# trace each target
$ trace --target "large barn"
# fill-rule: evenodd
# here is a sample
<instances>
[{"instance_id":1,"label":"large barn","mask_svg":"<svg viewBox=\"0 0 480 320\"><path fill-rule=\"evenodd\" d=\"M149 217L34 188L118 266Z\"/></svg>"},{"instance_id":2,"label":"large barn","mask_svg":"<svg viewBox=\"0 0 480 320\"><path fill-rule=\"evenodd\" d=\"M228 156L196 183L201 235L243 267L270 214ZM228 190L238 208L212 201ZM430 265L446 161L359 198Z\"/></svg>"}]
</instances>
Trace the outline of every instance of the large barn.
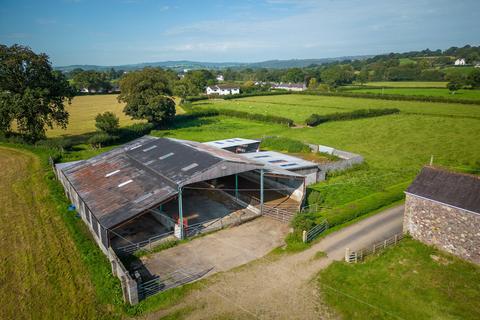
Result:
<instances>
[{"instance_id":1,"label":"large barn","mask_svg":"<svg viewBox=\"0 0 480 320\"><path fill-rule=\"evenodd\" d=\"M480 177L474 175L450 172L443 169L429 166L423 168L421 172L406 191L406 197L404 219L404 231L409 233L414 238L430 245L434 245L441 249L456 255L464 259L480 264Z\"/></svg>"},{"instance_id":2,"label":"large barn","mask_svg":"<svg viewBox=\"0 0 480 320\"><path fill-rule=\"evenodd\" d=\"M56 165L57 175L80 216L89 227L95 239L104 252L108 255L108 249L140 242L158 235L167 234L180 238L188 237L192 225L197 225L226 216L243 206L249 208L254 212L265 213L282 212L282 219L290 219L300 206L305 186L305 177L286 171L267 167L259 161L206 144L182 140L146 136L86 160ZM284 196L289 190L281 193L264 189L264 183L273 183L274 179L284 179L297 181L290 193L296 191L297 197ZM289 211L287 216L284 211Z\"/></svg>"}]
</instances>

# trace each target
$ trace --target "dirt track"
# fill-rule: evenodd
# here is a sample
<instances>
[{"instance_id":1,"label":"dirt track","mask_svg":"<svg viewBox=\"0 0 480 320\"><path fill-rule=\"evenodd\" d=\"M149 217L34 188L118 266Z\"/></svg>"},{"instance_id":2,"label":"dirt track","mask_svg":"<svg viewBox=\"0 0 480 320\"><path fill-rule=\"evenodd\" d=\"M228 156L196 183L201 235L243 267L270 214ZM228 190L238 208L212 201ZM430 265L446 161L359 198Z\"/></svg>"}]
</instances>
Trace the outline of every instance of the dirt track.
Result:
<instances>
[{"instance_id":1,"label":"dirt track","mask_svg":"<svg viewBox=\"0 0 480 320\"><path fill-rule=\"evenodd\" d=\"M315 275L333 261L342 259L346 247L355 249L382 239L401 231L403 206L390 209L330 235L307 250L296 254L281 256L268 256L237 269L215 275L203 288L192 292L178 305L168 310L163 310L148 316L147 319L156 319L177 311L187 319L213 319L217 318L238 319L329 319L338 317L327 306L323 305L314 281ZM326 252L329 256L321 258L315 258L316 253L320 251ZM243 250L245 255L250 255L249 251L240 246L232 249Z\"/></svg>"}]
</instances>

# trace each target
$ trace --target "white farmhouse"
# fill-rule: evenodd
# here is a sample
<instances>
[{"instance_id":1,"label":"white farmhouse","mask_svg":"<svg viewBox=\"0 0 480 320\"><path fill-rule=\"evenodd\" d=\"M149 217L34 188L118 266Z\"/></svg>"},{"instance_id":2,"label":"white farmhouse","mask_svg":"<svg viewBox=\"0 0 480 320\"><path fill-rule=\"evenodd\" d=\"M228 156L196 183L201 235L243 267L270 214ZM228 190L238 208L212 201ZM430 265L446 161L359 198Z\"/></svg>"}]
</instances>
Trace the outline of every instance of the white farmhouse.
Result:
<instances>
[{"instance_id":1,"label":"white farmhouse","mask_svg":"<svg viewBox=\"0 0 480 320\"><path fill-rule=\"evenodd\" d=\"M281 89L291 91L302 91L306 90L306 85L303 83L279 83L281 84L276 84L272 86L272 89Z\"/></svg>"},{"instance_id":2,"label":"white farmhouse","mask_svg":"<svg viewBox=\"0 0 480 320\"><path fill-rule=\"evenodd\" d=\"M236 86L228 85L214 85L212 86L207 86L206 91L207 95L211 95L215 94L220 95L226 95L239 94L240 92L240 88Z\"/></svg>"},{"instance_id":3,"label":"white farmhouse","mask_svg":"<svg viewBox=\"0 0 480 320\"><path fill-rule=\"evenodd\" d=\"M216 78L217 81L222 82L224 81L224 76L222 75L218 75Z\"/></svg>"},{"instance_id":4,"label":"white farmhouse","mask_svg":"<svg viewBox=\"0 0 480 320\"><path fill-rule=\"evenodd\" d=\"M454 63L454 65L459 66L467 65L466 64L465 60L464 58L461 58L457 59Z\"/></svg>"}]
</instances>

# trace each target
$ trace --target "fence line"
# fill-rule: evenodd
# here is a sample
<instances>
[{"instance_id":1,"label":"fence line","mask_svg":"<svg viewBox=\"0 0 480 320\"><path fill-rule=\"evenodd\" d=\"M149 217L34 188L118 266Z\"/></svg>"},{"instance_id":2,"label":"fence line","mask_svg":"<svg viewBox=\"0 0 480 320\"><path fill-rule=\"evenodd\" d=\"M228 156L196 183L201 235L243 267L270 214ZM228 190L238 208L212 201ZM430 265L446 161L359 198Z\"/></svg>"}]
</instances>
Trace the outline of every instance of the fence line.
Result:
<instances>
[{"instance_id":1,"label":"fence line","mask_svg":"<svg viewBox=\"0 0 480 320\"><path fill-rule=\"evenodd\" d=\"M364 248L356 251L352 251L348 248L346 248L345 255L345 261L351 263L355 263L359 261L362 261L365 257L369 255L374 254L390 246L398 244L399 241L404 238L404 233L398 233L389 238Z\"/></svg>"}]
</instances>

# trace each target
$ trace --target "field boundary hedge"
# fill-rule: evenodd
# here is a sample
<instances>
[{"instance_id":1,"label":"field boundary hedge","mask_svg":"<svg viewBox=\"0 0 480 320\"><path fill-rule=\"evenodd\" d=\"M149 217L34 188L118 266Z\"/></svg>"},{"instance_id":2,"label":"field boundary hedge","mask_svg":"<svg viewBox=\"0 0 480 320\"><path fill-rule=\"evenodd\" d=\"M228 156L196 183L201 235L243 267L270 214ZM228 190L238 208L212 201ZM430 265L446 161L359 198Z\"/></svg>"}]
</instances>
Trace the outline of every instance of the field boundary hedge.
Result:
<instances>
[{"instance_id":1,"label":"field boundary hedge","mask_svg":"<svg viewBox=\"0 0 480 320\"><path fill-rule=\"evenodd\" d=\"M363 93L343 92L330 92L308 91L304 91L302 92L296 92L299 94L311 95L326 96L332 96L352 98L378 99L383 100L413 101L429 102L448 103L453 103L475 105L480 105L480 100L457 99L444 97L424 96L413 95L411 96L407 95L389 94Z\"/></svg>"},{"instance_id":2,"label":"field boundary hedge","mask_svg":"<svg viewBox=\"0 0 480 320\"><path fill-rule=\"evenodd\" d=\"M328 114L324 115L313 114L304 121L309 126L316 126L322 123L332 121L338 121L358 119L365 118L376 117L386 115L395 114L400 112L400 110L395 108L386 108L382 109L360 109L349 112L337 113Z\"/></svg>"},{"instance_id":3,"label":"field boundary hedge","mask_svg":"<svg viewBox=\"0 0 480 320\"><path fill-rule=\"evenodd\" d=\"M287 118L278 116L258 114L241 111L224 109L217 109L211 108L199 110L194 110L191 103L186 103L181 106L186 112L185 114L177 115L175 118L176 121L185 121L197 119L203 117L226 116L245 119L269 123L275 123L283 125L290 127L294 125L294 120Z\"/></svg>"}]
</instances>

